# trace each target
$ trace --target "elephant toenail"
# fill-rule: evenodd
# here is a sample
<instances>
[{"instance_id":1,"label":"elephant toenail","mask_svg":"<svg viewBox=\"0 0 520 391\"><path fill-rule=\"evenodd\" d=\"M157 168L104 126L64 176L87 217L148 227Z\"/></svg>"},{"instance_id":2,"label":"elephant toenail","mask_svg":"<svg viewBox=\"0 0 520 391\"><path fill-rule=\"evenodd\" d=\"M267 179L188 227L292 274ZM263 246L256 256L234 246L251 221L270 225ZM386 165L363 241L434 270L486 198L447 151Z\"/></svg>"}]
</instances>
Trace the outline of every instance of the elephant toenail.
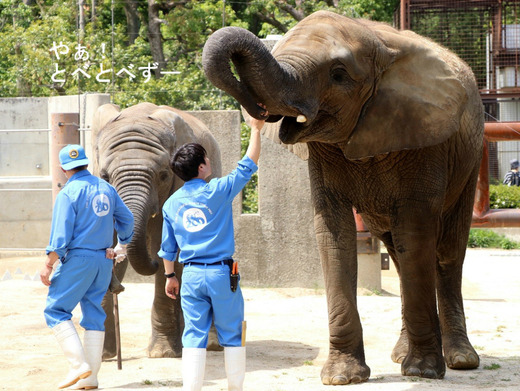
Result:
<instances>
[{"instance_id":1,"label":"elephant toenail","mask_svg":"<svg viewBox=\"0 0 520 391\"><path fill-rule=\"evenodd\" d=\"M437 372L431 369L428 369L423 372L422 377L427 378L429 378L434 379L438 377Z\"/></svg>"},{"instance_id":2,"label":"elephant toenail","mask_svg":"<svg viewBox=\"0 0 520 391\"><path fill-rule=\"evenodd\" d=\"M408 376L415 376L420 377L421 375L421 371L416 367L411 367L403 371L403 375Z\"/></svg>"},{"instance_id":3,"label":"elephant toenail","mask_svg":"<svg viewBox=\"0 0 520 391\"><path fill-rule=\"evenodd\" d=\"M342 375L337 375L332 378L331 384L334 385L343 385L348 384L348 381L346 377Z\"/></svg>"},{"instance_id":4,"label":"elephant toenail","mask_svg":"<svg viewBox=\"0 0 520 391\"><path fill-rule=\"evenodd\" d=\"M466 362L465 357L461 355L454 356L452 362L454 366L459 365Z\"/></svg>"}]
</instances>

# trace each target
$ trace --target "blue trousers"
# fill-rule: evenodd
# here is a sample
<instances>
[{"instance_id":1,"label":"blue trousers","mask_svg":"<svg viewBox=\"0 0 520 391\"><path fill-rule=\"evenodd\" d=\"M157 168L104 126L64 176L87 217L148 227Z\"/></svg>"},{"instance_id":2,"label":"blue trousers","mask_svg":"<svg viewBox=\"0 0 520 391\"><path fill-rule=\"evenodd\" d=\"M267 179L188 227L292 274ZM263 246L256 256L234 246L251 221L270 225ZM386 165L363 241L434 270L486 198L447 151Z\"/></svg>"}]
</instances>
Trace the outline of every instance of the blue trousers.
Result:
<instances>
[{"instance_id":1,"label":"blue trousers","mask_svg":"<svg viewBox=\"0 0 520 391\"><path fill-rule=\"evenodd\" d=\"M101 251L92 251L86 254L67 256L64 262L58 265L51 279L51 284L49 288L44 315L47 324L51 329L58 324L71 319L74 308L79 304L81 305L82 317L79 324L86 330L104 331L104 323L106 315L101 305L102 300L109 286L112 272L113 261L105 257L105 250Z\"/></svg>"},{"instance_id":2,"label":"blue trousers","mask_svg":"<svg viewBox=\"0 0 520 391\"><path fill-rule=\"evenodd\" d=\"M213 320L216 328L220 344L225 347L232 347L241 346L242 328L242 322L244 318L244 302L240 286L233 293L230 288L230 271L228 266L224 264L214 265L185 265L182 276L181 297L181 305L185 322L185 326L182 338L183 348L207 348L208 334Z\"/></svg>"}]
</instances>

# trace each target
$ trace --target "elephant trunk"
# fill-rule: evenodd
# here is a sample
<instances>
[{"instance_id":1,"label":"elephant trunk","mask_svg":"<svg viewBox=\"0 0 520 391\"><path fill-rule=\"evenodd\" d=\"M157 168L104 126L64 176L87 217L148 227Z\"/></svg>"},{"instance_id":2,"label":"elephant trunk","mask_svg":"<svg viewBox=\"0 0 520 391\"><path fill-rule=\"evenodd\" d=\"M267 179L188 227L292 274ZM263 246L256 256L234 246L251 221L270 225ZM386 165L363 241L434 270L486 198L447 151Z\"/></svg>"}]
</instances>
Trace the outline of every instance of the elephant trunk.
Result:
<instances>
[{"instance_id":1,"label":"elephant trunk","mask_svg":"<svg viewBox=\"0 0 520 391\"><path fill-rule=\"evenodd\" d=\"M149 244L147 228L149 219L159 212L155 206L158 200L150 199L155 192L150 188L151 179L146 172L138 172L134 171L130 172L119 173L113 183L120 195L122 199L134 215L134 235L131 242L127 245L127 257L130 263L136 272L142 275L152 275L156 273L158 269L158 261L151 258L148 248Z\"/></svg>"},{"instance_id":2,"label":"elephant trunk","mask_svg":"<svg viewBox=\"0 0 520 391\"><path fill-rule=\"evenodd\" d=\"M284 63L279 63L271 54L262 41L249 31L238 27L225 27L213 33L207 41L203 50L202 61L205 73L209 80L217 87L232 95L246 110L253 117L259 119L266 119L261 115L264 110L257 103L264 103L271 114L275 114L268 119L269 122L277 121L281 117L277 114L292 115L296 117L302 114L302 108L298 109L286 91L298 91L294 68ZM230 60L234 64L239 80L233 75L230 65Z\"/></svg>"}]
</instances>

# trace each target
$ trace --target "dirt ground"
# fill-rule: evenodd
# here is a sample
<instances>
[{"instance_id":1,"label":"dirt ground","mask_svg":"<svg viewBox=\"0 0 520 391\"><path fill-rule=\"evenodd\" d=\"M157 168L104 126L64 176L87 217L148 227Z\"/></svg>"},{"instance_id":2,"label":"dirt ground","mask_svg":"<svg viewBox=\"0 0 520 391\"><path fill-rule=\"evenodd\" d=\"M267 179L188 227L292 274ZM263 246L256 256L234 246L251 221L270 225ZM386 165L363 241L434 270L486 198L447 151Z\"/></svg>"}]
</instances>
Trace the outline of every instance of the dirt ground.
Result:
<instances>
[{"instance_id":1,"label":"dirt ground","mask_svg":"<svg viewBox=\"0 0 520 391\"><path fill-rule=\"evenodd\" d=\"M391 362L390 354L400 330L400 304L398 280L393 270L382 272L382 292L360 292L358 300L363 325L367 364L372 368L369 382L358 385L343 386L349 390L391 391L402 390L520 390L520 251L469 250L464 270L463 292L469 337L480 355L481 363L479 369L468 371L447 370L444 380L434 380L400 376L400 365ZM338 389L320 384L320 371L328 353L328 336L327 313L324 291L292 288L282 289L261 289L244 287L247 326L247 371L244 390L257 391L314 391ZM0 390L53 390L66 372L66 363L51 332L46 326L42 315L47 289L40 282L37 274L44 261L43 257L1 258L0 261L0 386ZM126 290L119 297L122 344L122 370L118 370L116 359L103 362L99 376L101 390L152 390L181 389L181 359L148 359L145 350L150 334L150 309L153 298L153 286L149 283L125 283ZM203 391L227 390L223 361L223 352L209 352ZM80 315L75 313L73 320L77 322Z\"/></svg>"}]
</instances>

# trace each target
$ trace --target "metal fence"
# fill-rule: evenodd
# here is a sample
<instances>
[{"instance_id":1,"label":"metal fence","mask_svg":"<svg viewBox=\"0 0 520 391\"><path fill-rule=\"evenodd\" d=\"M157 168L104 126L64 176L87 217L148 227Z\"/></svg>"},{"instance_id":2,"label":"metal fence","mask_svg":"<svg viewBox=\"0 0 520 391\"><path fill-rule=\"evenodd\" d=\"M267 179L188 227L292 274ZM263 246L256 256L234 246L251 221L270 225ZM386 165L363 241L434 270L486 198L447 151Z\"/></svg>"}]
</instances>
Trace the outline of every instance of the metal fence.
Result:
<instances>
[{"instance_id":1,"label":"metal fence","mask_svg":"<svg viewBox=\"0 0 520 391\"><path fill-rule=\"evenodd\" d=\"M408 29L427 37L451 50L468 63L474 72L483 101L486 115L485 120L489 122L520 122L520 77L519 73L520 57L520 0L402 0L394 15L394 25L402 29ZM520 158L520 141L489 142L489 171L490 183L499 183L509 168L509 161L514 158Z\"/></svg>"}]
</instances>

